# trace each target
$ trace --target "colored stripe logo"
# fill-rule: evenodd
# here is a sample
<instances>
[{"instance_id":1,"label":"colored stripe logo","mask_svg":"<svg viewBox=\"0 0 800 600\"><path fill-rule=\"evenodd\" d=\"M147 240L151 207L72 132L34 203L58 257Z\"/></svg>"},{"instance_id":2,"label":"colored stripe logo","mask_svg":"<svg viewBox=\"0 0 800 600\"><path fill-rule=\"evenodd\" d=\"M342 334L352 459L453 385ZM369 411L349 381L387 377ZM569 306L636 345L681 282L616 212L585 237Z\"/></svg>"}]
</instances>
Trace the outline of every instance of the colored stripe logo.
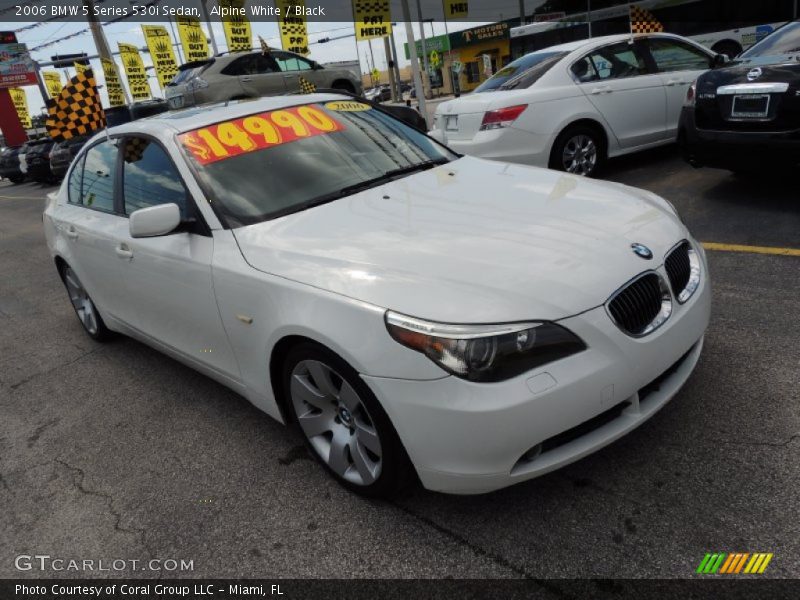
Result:
<instances>
[{"instance_id":1,"label":"colored stripe logo","mask_svg":"<svg viewBox=\"0 0 800 600\"><path fill-rule=\"evenodd\" d=\"M702 574L763 574L773 557L773 553L706 553L703 559L697 568L695 573Z\"/></svg>"}]
</instances>

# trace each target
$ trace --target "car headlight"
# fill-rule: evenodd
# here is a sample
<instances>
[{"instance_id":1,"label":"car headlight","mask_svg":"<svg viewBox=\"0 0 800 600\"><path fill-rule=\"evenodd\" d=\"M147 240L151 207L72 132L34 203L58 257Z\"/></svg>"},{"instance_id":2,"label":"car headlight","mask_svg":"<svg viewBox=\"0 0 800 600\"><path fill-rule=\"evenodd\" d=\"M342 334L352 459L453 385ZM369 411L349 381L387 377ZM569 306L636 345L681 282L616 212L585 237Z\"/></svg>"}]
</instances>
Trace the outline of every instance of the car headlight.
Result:
<instances>
[{"instance_id":1,"label":"car headlight","mask_svg":"<svg viewBox=\"0 0 800 600\"><path fill-rule=\"evenodd\" d=\"M422 353L447 372L464 379L480 382L493 382L505 380L545 364L571 355L586 349L585 343L565 328L551 322L530 322L489 325L462 325L437 323L387 311L385 318L387 328L391 336L402 345Z\"/></svg>"}]
</instances>

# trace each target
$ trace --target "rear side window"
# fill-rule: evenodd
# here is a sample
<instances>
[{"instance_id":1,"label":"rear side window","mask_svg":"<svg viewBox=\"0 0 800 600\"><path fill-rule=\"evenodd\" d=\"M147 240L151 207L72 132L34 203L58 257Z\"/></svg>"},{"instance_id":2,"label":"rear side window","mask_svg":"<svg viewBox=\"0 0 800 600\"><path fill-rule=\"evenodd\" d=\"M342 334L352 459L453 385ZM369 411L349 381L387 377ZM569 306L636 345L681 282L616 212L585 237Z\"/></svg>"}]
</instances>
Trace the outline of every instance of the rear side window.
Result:
<instances>
[{"instance_id":1,"label":"rear side window","mask_svg":"<svg viewBox=\"0 0 800 600\"><path fill-rule=\"evenodd\" d=\"M627 42L622 42L597 49L574 64L571 69L574 76L581 82L625 78L647 74L647 67L638 44L631 45Z\"/></svg>"},{"instance_id":2,"label":"rear side window","mask_svg":"<svg viewBox=\"0 0 800 600\"><path fill-rule=\"evenodd\" d=\"M81 191L81 204L87 207L107 212L114 212L114 185L116 168L117 148L111 142L105 141L91 147L85 155Z\"/></svg>"},{"instance_id":3,"label":"rear side window","mask_svg":"<svg viewBox=\"0 0 800 600\"><path fill-rule=\"evenodd\" d=\"M68 184L68 202L74 204L80 204L81 200L81 179L83 174L84 156L81 156L75 164L70 174Z\"/></svg>"},{"instance_id":4,"label":"rear side window","mask_svg":"<svg viewBox=\"0 0 800 600\"><path fill-rule=\"evenodd\" d=\"M237 59L224 68L221 72L225 75L239 76L244 75L253 75L276 72L280 72L280 67L274 57L270 55L266 56L259 54L248 54Z\"/></svg>"},{"instance_id":5,"label":"rear side window","mask_svg":"<svg viewBox=\"0 0 800 600\"><path fill-rule=\"evenodd\" d=\"M129 215L138 209L161 204L174 203L180 207L182 216L186 218L186 204L187 192L175 167L163 148L153 141L143 138L125 138L123 145L123 193L125 214Z\"/></svg>"}]
</instances>

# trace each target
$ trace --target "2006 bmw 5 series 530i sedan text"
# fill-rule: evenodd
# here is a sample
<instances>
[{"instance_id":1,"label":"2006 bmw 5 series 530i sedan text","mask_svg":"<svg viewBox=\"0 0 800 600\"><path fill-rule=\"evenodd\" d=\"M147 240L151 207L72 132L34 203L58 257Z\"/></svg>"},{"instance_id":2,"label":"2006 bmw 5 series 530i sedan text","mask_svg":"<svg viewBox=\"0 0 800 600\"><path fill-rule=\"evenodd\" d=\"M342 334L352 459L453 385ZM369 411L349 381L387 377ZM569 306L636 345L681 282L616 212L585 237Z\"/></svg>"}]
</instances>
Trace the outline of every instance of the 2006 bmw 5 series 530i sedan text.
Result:
<instances>
[{"instance_id":1,"label":"2006 bmw 5 series 530i sedan text","mask_svg":"<svg viewBox=\"0 0 800 600\"><path fill-rule=\"evenodd\" d=\"M319 462L348 489L372 496L390 496L417 477L427 489L458 493L484 493L544 474L605 446L653 416L684 384L698 360L710 312L710 287L705 255L668 202L646 191L542 169L463 157L376 108L333 93L273 98L163 114L116 127L88 142L76 158L60 190L50 197L44 216L47 243L85 332L100 342L117 331L145 342L227 385L280 422L295 422Z\"/></svg>"}]
</instances>

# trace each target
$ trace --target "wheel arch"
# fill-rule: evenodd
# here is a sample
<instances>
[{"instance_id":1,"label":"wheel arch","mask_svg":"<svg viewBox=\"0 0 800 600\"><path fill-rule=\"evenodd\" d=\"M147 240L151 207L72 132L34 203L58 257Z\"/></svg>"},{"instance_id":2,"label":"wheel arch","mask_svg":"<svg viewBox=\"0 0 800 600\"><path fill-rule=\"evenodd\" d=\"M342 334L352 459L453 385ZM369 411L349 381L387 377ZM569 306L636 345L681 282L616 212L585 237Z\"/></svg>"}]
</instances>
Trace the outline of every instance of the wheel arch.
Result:
<instances>
[{"instance_id":1,"label":"wheel arch","mask_svg":"<svg viewBox=\"0 0 800 600\"><path fill-rule=\"evenodd\" d=\"M609 157L610 145L613 139L606 128L605 125L595 118L591 117L582 117L571 121L561 126L558 130L551 143L548 156L548 164L552 163L556 142L566 131L572 128L581 126L590 128L596 131L600 137L602 155L605 159Z\"/></svg>"},{"instance_id":2,"label":"wheel arch","mask_svg":"<svg viewBox=\"0 0 800 600\"><path fill-rule=\"evenodd\" d=\"M348 91L351 93L355 93L355 87L353 83L346 79L342 78L336 78L331 84L332 89L340 89Z\"/></svg>"}]
</instances>

